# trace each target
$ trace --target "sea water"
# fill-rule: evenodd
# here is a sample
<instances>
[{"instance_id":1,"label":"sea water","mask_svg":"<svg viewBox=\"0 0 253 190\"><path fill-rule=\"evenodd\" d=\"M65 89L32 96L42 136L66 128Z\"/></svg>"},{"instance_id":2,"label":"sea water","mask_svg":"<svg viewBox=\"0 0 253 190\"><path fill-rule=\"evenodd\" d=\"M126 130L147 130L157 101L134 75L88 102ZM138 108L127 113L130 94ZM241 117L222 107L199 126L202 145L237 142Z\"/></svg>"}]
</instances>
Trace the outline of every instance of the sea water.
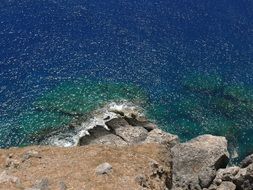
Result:
<instances>
[{"instance_id":1,"label":"sea water","mask_svg":"<svg viewBox=\"0 0 253 190\"><path fill-rule=\"evenodd\" d=\"M129 0L112 1L50 0L37 1L31 0L1 0L0 5L0 147L21 146L37 143L37 138L50 133L56 133L70 122L76 114L87 114L100 109L108 103L122 101L134 102L138 106L142 105L146 115L163 129L169 132L178 134L182 140L187 140L201 134L207 133L226 136L229 141L231 152L244 156L253 152L253 102L252 98L253 78L253 3L249 0L227 0L217 1L187 0L157 1L145 0L141 1ZM67 138L76 132L70 131Z\"/></svg>"}]
</instances>

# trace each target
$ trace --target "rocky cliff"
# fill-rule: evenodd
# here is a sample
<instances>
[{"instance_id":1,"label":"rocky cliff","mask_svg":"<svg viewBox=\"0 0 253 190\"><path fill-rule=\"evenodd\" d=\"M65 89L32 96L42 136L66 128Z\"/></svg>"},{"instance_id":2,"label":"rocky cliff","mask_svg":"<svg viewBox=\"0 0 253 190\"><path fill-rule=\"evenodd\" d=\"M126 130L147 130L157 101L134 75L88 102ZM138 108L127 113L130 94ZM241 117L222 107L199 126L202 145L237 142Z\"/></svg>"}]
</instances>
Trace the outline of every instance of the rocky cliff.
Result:
<instances>
[{"instance_id":1,"label":"rocky cliff","mask_svg":"<svg viewBox=\"0 0 253 190\"><path fill-rule=\"evenodd\" d=\"M228 166L230 156L227 149L227 140L223 137L208 135L200 136L187 142L181 143L176 135L169 134L157 128L156 125L143 118L129 117L119 114L119 117L107 118L104 123L107 127L98 125L88 130L88 134L81 137L76 146L72 147L36 146L21 148L15 148L0 150L0 189L7 190L17 189L32 190L61 190L72 189L97 190L101 189L106 190L131 190L146 189L163 190L167 189L182 190L196 190L200 189L211 190L253 190L253 157L252 155L243 160L240 166Z\"/></svg>"}]
</instances>

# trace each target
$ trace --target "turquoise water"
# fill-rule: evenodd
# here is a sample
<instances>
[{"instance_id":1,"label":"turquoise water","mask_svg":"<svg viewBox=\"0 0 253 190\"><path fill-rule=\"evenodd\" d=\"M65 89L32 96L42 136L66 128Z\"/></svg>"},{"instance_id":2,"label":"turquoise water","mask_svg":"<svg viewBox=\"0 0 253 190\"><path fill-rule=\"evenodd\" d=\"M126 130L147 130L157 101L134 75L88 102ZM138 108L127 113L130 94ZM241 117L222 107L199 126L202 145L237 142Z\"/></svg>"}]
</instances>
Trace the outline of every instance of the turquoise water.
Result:
<instances>
[{"instance_id":1,"label":"turquoise water","mask_svg":"<svg viewBox=\"0 0 253 190\"><path fill-rule=\"evenodd\" d=\"M207 133L226 136L229 140L231 150L235 150L242 156L253 152L252 96L253 80L253 43L252 2L248 0L237 1L233 0L213 1L190 0L156 1L147 0L141 1L115 1L45 0L41 1L25 0L10 1L4 0L0 3L0 147L20 146L37 143L38 138L66 125L78 114L85 114L109 101L124 99L141 103L149 117L158 123L160 127L169 132L178 134L183 140L187 140L200 134Z\"/></svg>"}]
</instances>

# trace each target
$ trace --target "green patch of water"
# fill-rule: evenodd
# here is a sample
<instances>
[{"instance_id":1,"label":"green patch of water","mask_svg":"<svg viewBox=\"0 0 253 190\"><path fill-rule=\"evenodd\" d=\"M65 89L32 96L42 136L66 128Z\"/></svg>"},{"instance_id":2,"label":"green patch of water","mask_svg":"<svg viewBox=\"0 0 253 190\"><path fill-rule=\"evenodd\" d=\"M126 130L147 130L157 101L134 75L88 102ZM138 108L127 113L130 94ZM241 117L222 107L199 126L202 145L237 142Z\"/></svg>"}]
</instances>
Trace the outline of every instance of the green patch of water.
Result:
<instances>
[{"instance_id":1,"label":"green patch of water","mask_svg":"<svg viewBox=\"0 0 253 190\"><path fill-rule=\"evenodd\" d=\"M32 103L32 107L23 113L19 118L20 134L26 134L27 138L22 142L26 144L33 139L37 137L40 138L55 129L60 128L70 123L74 118L88 114L98 108L109 102L113 101L117 101L126 100L140 104L145 103L147 97L144 91L140 88L131 84L114 83L102 82L95 82L85 80L80 82L69 82L63 83L45 93L34 102Z\"/></svg>"},{"instance_id":2,"label":"green patch of water","mask_svg":"<svg viewBox=\"0 0 253 190\"><path fill-rule=\"evenodd\" d=\"M178 92L171 103L167 104L159 104L159 102L153 103L156 105L148 107L148 115L159 123L166 131L178 134L182 140L188 140L202 134L210 134L224 136L228 139L229 145L238 150L239 158L253 152L253 95L253 88L239 84L229 84L222 81L221 77L214 75L207 76L198 74L187 77L182 81L182 88Z\"/></svg>"}]
</instances>

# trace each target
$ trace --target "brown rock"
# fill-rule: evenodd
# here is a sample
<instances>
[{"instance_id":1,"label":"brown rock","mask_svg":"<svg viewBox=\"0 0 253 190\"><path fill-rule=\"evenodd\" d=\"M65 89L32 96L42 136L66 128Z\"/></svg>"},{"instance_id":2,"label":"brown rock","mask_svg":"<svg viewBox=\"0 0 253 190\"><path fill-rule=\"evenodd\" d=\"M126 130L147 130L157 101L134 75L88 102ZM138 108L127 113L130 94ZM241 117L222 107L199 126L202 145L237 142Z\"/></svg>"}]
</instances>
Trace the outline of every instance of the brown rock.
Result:
<instances>
[{"instance_id":1,"label":"brown rock","mask_svg":"<svg viewBox=\"0 0 253 190\"><path fill-rule=\"evenodd\" d=\"M60 181L59 184L59 190L67 190L67 185L62 181Z\"/></svg>"},{"instance_id":2,"label":"brown rock","mask_svg":"<svg viewBox=\"0 0 253 190\"><path fill-rule=\"evenodd\" d=\"M108 121L105 123L108 127L109 128L112 130L115 130L116 128L129 126L128 122L123 118L113 118L115 119L110 119L112 120Z\"/></svg>"},{"instance_id":3,"label":"brown rock","mask_svg":"<svg viewBox=\"0 0 253 190\"><path fill-rule=\"evenodd\" d=\"M158 127L157 126L157 125L153 123L148 121L149 120L144 119L140 120L133 118L125 118L125 119L130 125L135 126L141 126L145 128L146 130L150 131Z\"/></svg>"},{"instance_id":4,"label":"brown rock","mask_svg":"<svg viewBox=\"0 0 253 190\"><path fill-rule=\"evenodd\" d=\"M169 147L173 147L175 145L179 143L179 139L177 135L175 135L168 133L165 132L160 129L156 128L158 129L155 129L149 132L147 137L144 142L145 143L156 143L163 144Z\"/></svg>"},{"instance_id":5,"label":"brown rock","mask_svg":"<svg viewBox=\"0 0 253 190\"><path fill-rule=\"evenodd\" d=\"M174 181L175 185L179 186L186 186L197 189L205 188L209 186L212 182L215 177L215 172L220 168L224 168L228 164L229 158L229 154L227 150L227 142L224 137L220 137L209 135L203 135L189 141L188 142L175 145L172 149L173 157L173 169Z\"/></svg>"},{"instance_id":6,"label":"brown rock","mask_svg":"<svg viewBox=\"0 0 253 190\"><path fill-rule=\"evenodd\" d=\"M37 151L31 150L23 154L22 161L23 162L31 158L41 158L42 157Z\"/></svg>"},{"instance_id":7,"label":"brown rock","mask_svg":"<svg viewBox=\"0 0 253 190\"><path fill-rule=\"evenodd\" d=\"M80 146L96 144L100 144L116 146L125 146L129 144L126 142L121 138L113 134L108 134L106 135L94 138L91 136L85 136L81 138L80 137L79 144Z\"/></svg>"},{"instance_id":8,"label":"brown rock","mask_svg":"<svg viewBox=\"0 0 253 190\"><path fill-rule=\"evenodd\" d=\"M241 168L236 166L218 170L216 177L213 182L213 184L221 185L224 181L228 181L234 183L239 190L253 190L253 164L251 164L246 167L247 168Z\"/></svg>"},{"instance_id":9,"label":"brown rock","mask_svg":"<svg viewBox=\"0 0 253 190\"><path fill-rule=\"evenodd\" d=\"M253 154L250 155L246 157L246 158L241 161L240 165L243 169L244 168L248 166L253 163Z\"/></svg>"},{"instance_id":10,"label":"brown rock","mask_svg":"<svg viewBox=\"0 0 253 190\"><path fill-rule=\"evenodd\" d=\"M44 190L49 190L49 182L47 178L42 178L41 180L37 180L34 185L33 188L33 189Z\"/></svg>"},{"instance_id":11,"label":"brown rock","mask_svg":"<svg viewBox=\"0 0 253 190\"><path fill-rule=\"evenodd\" d=\"M78 145L82 146L92 144L101 144L119 146L124 146L128 144L121 138L111 133L111 131L106 130L104 127L98 126L90 130L89 131L90 135L86 135L80 138L78 144Z\"/></svg>"},{"instance_id":12,"label":"brown rock","mask_svg":"<svg viewBox=\"0 0 253 190\"><path fill-rule=\"evenodd\" d=\"M125 141L130 144L134 144L139 143L147 138L148 134L148 131L142 127L136 126L137 127L128 126L126 127L120 127L115 129L114 131L116 135L120 137Z\"/></svg>"},{"instance_id":13,"label":"brown rock","mask_svg":"<svg viewBox=\"0 0 253 190\"><path fill-rule=\"evenodd\" d=\"M234 183L226 181L222 182L217 188L217 190L235 190L236 189L236 185Z\"/></svg>"},{"instance_id":14,"label":"brown rock","mask_svg":"<svg viewBox=\"0 0 253 190\"><path fill-rule=\"evenodd\" d=\"M19 178L8 174L7 171L3 171L0 175L0 184L3 183L16 183L20 181Z\"/></svg>"}]
</instances>

